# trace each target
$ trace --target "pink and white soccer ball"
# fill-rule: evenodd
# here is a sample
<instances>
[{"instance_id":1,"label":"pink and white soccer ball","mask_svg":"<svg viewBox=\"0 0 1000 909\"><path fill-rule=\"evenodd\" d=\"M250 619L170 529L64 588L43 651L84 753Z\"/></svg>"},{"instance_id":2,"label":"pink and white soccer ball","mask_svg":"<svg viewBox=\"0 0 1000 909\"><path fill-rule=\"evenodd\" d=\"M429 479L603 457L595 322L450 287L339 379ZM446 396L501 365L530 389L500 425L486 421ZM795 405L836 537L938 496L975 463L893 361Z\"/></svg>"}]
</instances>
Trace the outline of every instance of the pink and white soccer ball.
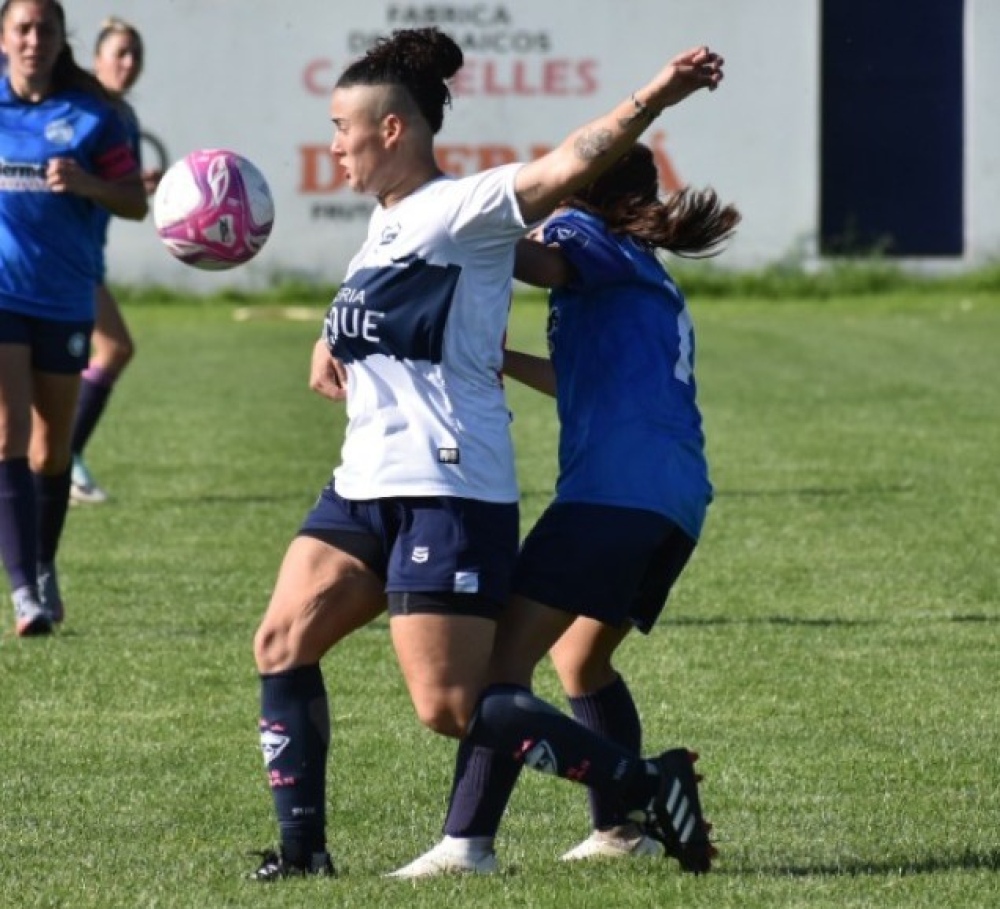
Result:
<instances>
[{"instance_id":1,"label":"pink and white soccer ball","mask_svg":"<svg viewBox=\"0 0 1000 909\"><path fill-rule=\"evenodd\" d=\"M204 270L226 270L247 262L257 254L267 241L273 225L274 215L273 199L266 179L257 167L236 152L220 149L195 150L172 165L164 174L157 188L153 203L153 220L158 234L170 253L185 264Z\"/></svg>"}]
</instances>

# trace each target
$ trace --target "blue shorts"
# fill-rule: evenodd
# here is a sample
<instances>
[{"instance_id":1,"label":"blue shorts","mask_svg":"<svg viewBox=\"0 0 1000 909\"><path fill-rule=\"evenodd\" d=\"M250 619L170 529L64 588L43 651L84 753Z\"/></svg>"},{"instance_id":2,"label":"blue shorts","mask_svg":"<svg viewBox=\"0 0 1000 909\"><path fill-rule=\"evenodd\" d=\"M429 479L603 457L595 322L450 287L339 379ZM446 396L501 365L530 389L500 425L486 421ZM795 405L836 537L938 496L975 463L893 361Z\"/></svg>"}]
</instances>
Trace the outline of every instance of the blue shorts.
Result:
<instances>
[{"instance_id":1,"label":"blue shorts","mask_svg":"<svg viewBox=\"0 0 1000 909\"><path fill-rule=\"evenodd\" d=\"M360 559L366 566L385 581L390 616L414 613L468 614L495 618L509 599L511 574L517 554L519 519L518 503L500 504L454 497L404 497L354 501L338 496L332 480L324 489L300 528L299 534L317 538Z\"/></svg>"},{"instance_id":2,"label":"blue shorts","mask_svg":"<svg viewBox=\"0 0 1000 909\"><path fill-rule=\"evenodd\" d=\"M524 540L513 577L514 593L559 610L592 618L615 628L629 623L648 634L661 613L671 589L687 563L697 543L668 518L648 510L581 503L555 503L549 506Z\"/></svg>"},{"instance_id":3,"label":"blue shorts","mask_svg":"<svg viewBox=\"0 0 1000 909\"><path fill-rule=\"evenodd\" d=\"M32 368L40 372L63 374L78 374L86 368L90 352L90 337L93 327L93 321L69 322L48 320L0 309L0 344L12 344L30 347Z\"/></svg>"}]
</instances>

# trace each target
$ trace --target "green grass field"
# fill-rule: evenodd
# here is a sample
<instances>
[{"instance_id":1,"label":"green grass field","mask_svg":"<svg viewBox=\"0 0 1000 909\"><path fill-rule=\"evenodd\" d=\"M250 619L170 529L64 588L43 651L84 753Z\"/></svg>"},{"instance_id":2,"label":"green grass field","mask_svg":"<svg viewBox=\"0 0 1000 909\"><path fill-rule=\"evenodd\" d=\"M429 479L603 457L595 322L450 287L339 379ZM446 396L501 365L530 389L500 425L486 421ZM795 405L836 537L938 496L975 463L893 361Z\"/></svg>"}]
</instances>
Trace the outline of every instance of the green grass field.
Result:
<instances>
[{"instance_id":1,"label":"green grass field","mask_svg":"<svg viewBox=\"0 0 1000 909\"><path fill-rule=\"evenodd\" d=\"M433 843L440 830L454 747L418 726L398 675L384 622L357 634L324 662L334 724L329 802L330 840L341 877L264 887L242 879L255 865L245 852L274 843L275 833L256 734L257 689L250 641L286 545L338 457L341 411L306 390L308 355L319 324L262 317L236 323L229 304L129 305L139 353L88 453L91 467L116 498L108 506L72 509L60 559L69 619L53 639L18 640L9 614L0 646L0 682L8 713L0 748L0 906L27 907L505 907L970 907L1000 906L1000 669L1000 294L942 292L814 301L694 300L701 397L717 494L702 543L653 636L628 642L621 659L644 716L650 748L686 743L702 753L703 795L722 852L717 871L701 880L682 875L671 861L564 867L555 858L587 833L584 791L557 780L525 773L502 832L500 877L403 883L380 877ZM550 400L511 387L526 524L538 514L553 488L556 426ZM512 344L542 350L544 309L533 302L514 309ZM548 666L537 679L541 694L558 697Z\"/></svg>"}]
</instances>

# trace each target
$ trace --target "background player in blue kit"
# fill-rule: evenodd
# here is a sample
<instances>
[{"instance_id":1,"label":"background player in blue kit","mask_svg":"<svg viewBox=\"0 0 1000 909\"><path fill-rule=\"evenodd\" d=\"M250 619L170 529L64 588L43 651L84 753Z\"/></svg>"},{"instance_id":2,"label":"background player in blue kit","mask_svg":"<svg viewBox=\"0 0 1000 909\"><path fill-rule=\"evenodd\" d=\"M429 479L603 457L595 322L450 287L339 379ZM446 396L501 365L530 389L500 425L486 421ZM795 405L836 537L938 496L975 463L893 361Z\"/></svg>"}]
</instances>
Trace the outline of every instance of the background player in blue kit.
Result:
<instances>
[{"instance_id":1,"label":"background player in blue kit","mask_svg":"<svg viewBox=\"0 0 1000 909\"><path fill-rule=\"evenodd\" d=\"M528 695L476 708L493 645L496 618L506 602L518 541L518 491L508 412L500 377L517 241L576 189L591 182L632 144L662 109L722 80L722 58L701 47L676 57L644 88L534 162L510 164L461 179L446 177L436 163L433 140L451 97L446 83L464 63L455 41L436 29L396 31L344 70L331 96L332 153L351 188L377 198L366 241L352 260L325 322L326 353L314 358L312 385L336 384L334 357L346 368L348 425L338 467L286 553L254 646L261 687L260 740L280 829L280 853L265 853L256 877L261 880L333 871L326 845L325 788L330 715L319 661L338 642L388 609L391 639L418 718L435 732L456 737L475 734L477 743L499 748L542 734L563 775L610 791L662 830L666 790L675 783L694 804L698 796L689 760L678 766L643 760ZM700 812L696 810L699 842L708 845Z\"/></svg>"},{"instance_id":2,"label":"background player in blue kit","mask_svg":"<svg viewBox=\"0 0 1000 909\"><path fill-rule=\"evenodd\" d=\"M84 450L104 412L112 391L134 355L134 342L117 301L105 281L105 249L111 215L105 208L96 208L95 225L102 240L96 301L95 325L91 338L91 357L83 373L72 438L71 498L74 502L97 504L107 500L107 493L95 480L83 457ZM141 167L140 128L138 116L125 97L141 76L144 59L144 47L141 35L135 26L113 16L102 24L95 43L94 58L94 73L118 109L134 154ZM141 174L147 195L154 193L162 173L159 169L142 169Z\"/></svg>"},{"instance_id":3,"label":"background player in blue kit","mask_svg":"<svg viewBox=\"0 0 1000 909\"><path fill-rule=\"evenodd\" d=\"M0 7L0 46L8 59L8 77L0 83L0 551L11 584L17 632L22 635L47 634L64 616L54 559L66 516L70 482L70 437L81 372L86 362L94 309L99 243L94 227L94 211L98 205L121 217L141 219L147 212L146 196L121 121L95 78L77 65L67 42L64 10L56 0L6 0Z\"/></svg>"},{"instance_id":4,"label":"background player in blue kit","mask_svg":"<svg viewBox=\"0 0 1000 909\"><path fill-rule=\"evenodd\" d=\"M529 690L535 665L549 651L577 721L638 755L642 748L642 726L631 692L611 660L633 627L648 634L695 547L712 497L694 376L695 336L685 298L656 256L660 249L684 255L709 255L730 236L741 217L734 207L721 205L713 191L683 190L661 201L656 163L649 148L637 143L592 184L574 195L545 223L540 242L520 243L515 276L529 283L551 288L548 329L549 359L507 350L504 373L556 398L560 424L559 469L555 497L523 542L514 577L512 606L500 618L491 676L496 686L485 694ZM521 766L509 753L476 746L474 733L461 743L443 841L394 876L421 877L450 872L488 873L495 868L494 839ZM567 859L663 854L663 847L630 818L612 792L590 789L593 834L563 857Z\"/></svg>"}]
</instances>

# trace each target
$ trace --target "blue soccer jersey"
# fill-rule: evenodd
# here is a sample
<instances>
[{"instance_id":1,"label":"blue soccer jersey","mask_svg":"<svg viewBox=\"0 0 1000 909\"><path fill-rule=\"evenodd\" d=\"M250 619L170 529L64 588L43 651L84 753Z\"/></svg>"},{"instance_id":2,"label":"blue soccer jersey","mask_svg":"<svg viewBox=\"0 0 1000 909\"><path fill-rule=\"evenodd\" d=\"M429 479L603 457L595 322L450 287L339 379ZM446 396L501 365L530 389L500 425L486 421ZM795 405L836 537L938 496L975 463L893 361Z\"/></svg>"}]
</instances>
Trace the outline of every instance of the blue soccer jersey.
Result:
<instances>
[{"instance_id":1,"label":"blue soccer jersey","mask_svg":"<svg viewBox=\"0 0 1000 909\"><path fill-rule=\"evenodd\" d=\"M556 502L584 502L645 509L663 514L697 540L712 496L705 455L701 416L696 400L693 326L683 296L653 252L632 240L610 234L598 218L576 210L561 211L544 226L544 241L558 246L577 271L573 283L551 292L548 333L550 354L557 377L557 405L561 424Z\"/></svg>"},{"instance_id":2,"label":"blue soccer jersey","mask_svg":"<svg viewBox=\"0 0 1000 909\"><path fill-rule=\"evenodd\" d=\"M36 103L27 103L14 94L7 79L0 82L0 308L54 321L84 321L92 319L101 240L94 226L96 203L72 193L53 193L46 185L47 162L54 157L74 157L84 169L106 179L118 179L136 170L136 162L119 115L109 104L80 91L64 91Z\"/></svg>"}]
</instances>

